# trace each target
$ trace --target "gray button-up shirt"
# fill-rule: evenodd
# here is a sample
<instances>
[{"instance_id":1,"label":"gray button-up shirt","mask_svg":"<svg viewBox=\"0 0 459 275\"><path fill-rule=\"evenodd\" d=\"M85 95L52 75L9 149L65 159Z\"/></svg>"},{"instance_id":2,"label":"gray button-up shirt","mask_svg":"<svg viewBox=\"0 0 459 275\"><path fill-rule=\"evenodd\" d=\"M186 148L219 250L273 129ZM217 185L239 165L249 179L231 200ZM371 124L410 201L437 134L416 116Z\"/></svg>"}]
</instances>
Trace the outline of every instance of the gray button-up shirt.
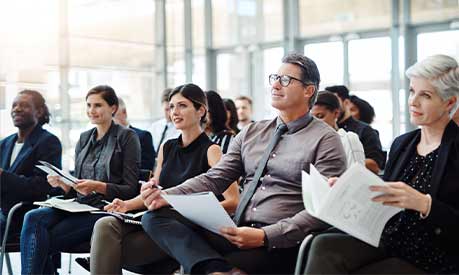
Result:
<instances>
[{"instance_id":1,"label":"gray button-up shirt","mask_svg":"<svg viewBox=\"0 0 459 275\"><path fill-rule=\"evenodd\" d=\"M287 124L288 129L272 152L267 164L265 172L260 184L243 214L242 220L248 223L258 223L269 224L261 228L265 231L268 242L269 248L285 248L298 245L310 231L324 228L326 225L308 214L304 207L302 196L301 173L302 169L308 172L311 162L321 174L328 177L341 175L346 170L346 156L340 138L334 129L307 114L300 118ZM206 173L186 181L182 185L166 190L167 194L184 194L207 191L211 191L217 194L223 193L229 185L241 176L245 177L245 185L250 184L260 160L278 124L282 122L279 116L277 119L253 123L243 129L234 139L228 151L217 164Z\"/></svg>"}]
</instances>

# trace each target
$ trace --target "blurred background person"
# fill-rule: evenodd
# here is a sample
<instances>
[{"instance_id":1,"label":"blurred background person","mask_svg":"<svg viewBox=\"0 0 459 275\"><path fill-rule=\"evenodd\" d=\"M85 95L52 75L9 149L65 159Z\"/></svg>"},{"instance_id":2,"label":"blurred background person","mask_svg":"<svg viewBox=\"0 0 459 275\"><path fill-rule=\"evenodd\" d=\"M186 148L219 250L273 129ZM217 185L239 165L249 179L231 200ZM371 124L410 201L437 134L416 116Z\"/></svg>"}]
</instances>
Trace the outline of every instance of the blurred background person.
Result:
<instances>
[{"instance_id":1,"label":"blurred background person","mask_svg":"<svg viewBox=\"0 0 459 275\"><path fill-rule=\"evenodd\" d=\"M318 95L315 104L311 110L311 114L317 118L323 121L337 131L340 137L346 154L347 162L347 167L354 163L358 163L365 166L365 156L363 146L360 141L357 134L351 132L347 132L343 129L338 127L337 122L340 115L340 106L339 101L336 95L330 92L326 91L321 91Z\"/></svg>"},{"instance_id":2,"label":"blurred background person","mask_svg":"<svg viewBox=\"0 0 459 275\"><path fill-rule=\"evenodd\" d=\"M153 139L153 143L155 152L159 152L160 145L161 145L168 140L173 138L177 138L181 133L176 129L171 120L170 114L169 103L169 96L172 90L172 89L168 88L163 91L161 99L161 104L163 111L164 118L158 120L153 123L151 127L151 132Z\"/></svg>"},{"instance_id":3,"label":"blurred background person","mask_svg":"<svg viewBox=\"0 0 459 275\"><path fill-rule=\"evenodd\" d=\"M224 155L227 151L234 134L231 130L227 128L226 124L227 120L227 113L222 99L218 93L211 90L206 92L206 95L208 104L207 121L205 127L205 131L209 136L212 142L220 146Z\"/></svg>"},{"instance_id":4,"label":"blurred background person","mask_svg":"<svg viewBox=\"0 0 459 275\"><path fill-rule=\"evenodd\" d=\"M0 190L1 194L0 215L0 240L2 240L6 223L6 219L9 212L10 208L20 201L36 201L45 200L49 194L54 195L62 192L50 186L46 178L46 173L34 166L41 164L37 161L45 161L61 169L61 163L62 147L58 138L41 127L50 122L50 114L44 98L40 93L34 90L23 90L17 95L13 101L11 109L11 116L14 126L18 128L18 132L7 137L0 142ZM13 240L18 241L24 215L29 210L36 207L26 206L18 210L13 217L9 233L9 240Z\"/></svg>"},{"instance_id":5,"label":"blurred background person","mask_svg":"<svg viewBox=\"0 0 459 275\"><path fill-rule=\"evenodd\" d=\"M237 126L239 122L237 112L236 106L233 100L232 100L228 98L224 98L223 101L225 105L227 116L227 120L226 124L227 128L233 131L234 135L238 134L240 130L239 130L238 126Z\"/></svg>"},{"instance_id":6,"label":"blurred background person","mask_svg":"<svg viewBox=\"0 0 459 275\"><path fill-rule=\"evenodd\" d=\"M357 96L351 94L349 98L351 102L350 107L350 112L353 118L361 121L368 124L372 124L374 120L375 116L375 112L373 107L366 101Z\"/></svg>"},{"instance_id":7,"label":"blurred background person","mask_svg":"<svg viewBox=\"0 0 459 275\"><path fill-rule=\"evenodd\" d=\"M366 156L365 165L367 168L375 173L379 173L384 168L386 159L386 155L382 148L378 132L367 124L353 118L350 112L351 102L349 98L349 91L345 85L339 85L335 86L329 86L324 89L337 95L340 103L341 113L338 122L338 127L348 131L356 132L364 148L365 156Z\"/></svg>"},{"instance_id":8,"label":"blurred background person","mask_svg":"<svg viewBox=\"0 0 459 275\"><path fill-rule=\"evenodd\" d=\"M249 124L253 122L252 118L253 112L252 103L253 105L252 100L250 97L246 96L240 96L235 99L235 103L239 122L238 125L239 130L240 130Z\"/></svg>"},{"instance_id":9,"label":"blurred background person","mask_svg":"<svg viewBox=\"0 0 459 275\"><path fill-rule=\"evenodd\" d=\"M139 138L141 149L141 169L153 170L156 156L156 152L153 146L152 139L150 132L134 127L129 123L128 118L126 106L124 101L122 98L118 97L119 106L117 111L115 114L114 119L115 123L131 129L136 133Z\"/></svg>"}]
</instances>

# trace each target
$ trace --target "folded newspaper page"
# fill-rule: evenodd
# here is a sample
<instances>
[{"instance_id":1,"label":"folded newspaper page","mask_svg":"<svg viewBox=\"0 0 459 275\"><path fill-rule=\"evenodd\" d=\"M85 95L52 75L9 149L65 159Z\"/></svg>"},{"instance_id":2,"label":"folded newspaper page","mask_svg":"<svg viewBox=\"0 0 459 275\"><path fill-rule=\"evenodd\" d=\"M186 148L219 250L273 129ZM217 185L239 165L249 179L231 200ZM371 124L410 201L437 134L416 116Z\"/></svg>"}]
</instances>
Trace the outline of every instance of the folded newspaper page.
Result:
<instances>
[{"instance_id":1,"label":"folded newspaper page","mask_svg":"<svg viewBox=\"0 0 459 275\"><path fill-rule=\"evenodd\" d=\"M384 181L360 164L353 164L337 181L331 188L326 179L319 173L315 167L311 164L309 174L303 171L302 176L303 199L305 208L311 215L373 246L378 247L383 230L389 219L402 210L401 208L384 205L380 203L374 202L370 199L380 194L369 190L369 185L385 185Z\"/></svg>"}]
</instances>

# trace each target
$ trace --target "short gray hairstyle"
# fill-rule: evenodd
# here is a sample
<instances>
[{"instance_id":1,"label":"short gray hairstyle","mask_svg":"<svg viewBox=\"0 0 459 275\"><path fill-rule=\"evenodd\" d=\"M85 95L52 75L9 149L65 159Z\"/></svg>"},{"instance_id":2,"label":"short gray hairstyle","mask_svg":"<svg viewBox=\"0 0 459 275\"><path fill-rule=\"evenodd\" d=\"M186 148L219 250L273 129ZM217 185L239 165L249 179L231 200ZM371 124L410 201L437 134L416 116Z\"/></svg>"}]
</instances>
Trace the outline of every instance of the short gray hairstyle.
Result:
<instances>
[{"instance_id":1,"label":"short gray hairstyle","mask_svg":"<svg viewBox=\"0 0 459 275\"><path fill-rule=\"evenodd\" d=\"M314 86L314 93L309 101L309 108L312 108L314 105L318 94L318 90L320 82L320 74L316 64L313 60L307 57L302 54L294 52L291 52L282 58L282 63L287 63L296 65L300 67L302 76L303 85L309 84Z\"/></svg>"},{"instance_id":2,"label":"short gray hairstyle","mask_svg":"<svg viewBox=\"0 0 459 275\"><path fill-rule=\"evenodd\" d=\"M123 99L119 97L118 96L119 108L120 109L126 109L126 105Z\"/></svg>"},{"instance_id":3,"label":"short gray hairstyle","mask_svg":"<svg viewBox=\"0 0 459 275\"><path fill-rule=\"evenodd\" d=\"M447 55L434 55L428 57L425 59L416 63L407 69L406 76L410 79L414 77L423 78L429 81L429 82L436 90L436 91L443 100L446 100L452 97L456 97L457 101L450 113L451 117L459 107L459 70L458 63L454 58Z\"/></svg>"}]
</instances>

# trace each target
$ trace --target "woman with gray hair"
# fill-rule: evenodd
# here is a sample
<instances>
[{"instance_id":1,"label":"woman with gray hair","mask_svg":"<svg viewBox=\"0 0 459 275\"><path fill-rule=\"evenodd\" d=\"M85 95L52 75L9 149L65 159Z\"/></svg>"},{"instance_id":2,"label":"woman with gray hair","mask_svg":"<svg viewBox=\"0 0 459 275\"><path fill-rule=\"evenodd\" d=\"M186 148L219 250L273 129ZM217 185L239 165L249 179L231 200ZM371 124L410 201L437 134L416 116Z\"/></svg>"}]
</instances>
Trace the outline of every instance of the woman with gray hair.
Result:
<instances>
[{"instance_id":1,"label":"woman with gray hair","mask_svg":"<svg viewBox=\"0 0 459 275\"><path fill-rule=\"evenodd\" d=\"M410 95L408 100L411 122L420 128L396 138L392 145L384 174L385 186L371 186L370 190L376 193L372 200L377 203L405 209L388 221L382 234L380 246L376 248L343 233L328 233L319 235L313 240L306 266L306 274L359 273L377 274L402 273L408 274L431 273L459 273L459 199L459 127L450 119L459 105L459 70L457 61L453 58L443 55L435 55L417 63L408 69L406 74L410 81ZM329 179L330 184L334 184L337 179Z\"/></svg>"}]
</instances>

